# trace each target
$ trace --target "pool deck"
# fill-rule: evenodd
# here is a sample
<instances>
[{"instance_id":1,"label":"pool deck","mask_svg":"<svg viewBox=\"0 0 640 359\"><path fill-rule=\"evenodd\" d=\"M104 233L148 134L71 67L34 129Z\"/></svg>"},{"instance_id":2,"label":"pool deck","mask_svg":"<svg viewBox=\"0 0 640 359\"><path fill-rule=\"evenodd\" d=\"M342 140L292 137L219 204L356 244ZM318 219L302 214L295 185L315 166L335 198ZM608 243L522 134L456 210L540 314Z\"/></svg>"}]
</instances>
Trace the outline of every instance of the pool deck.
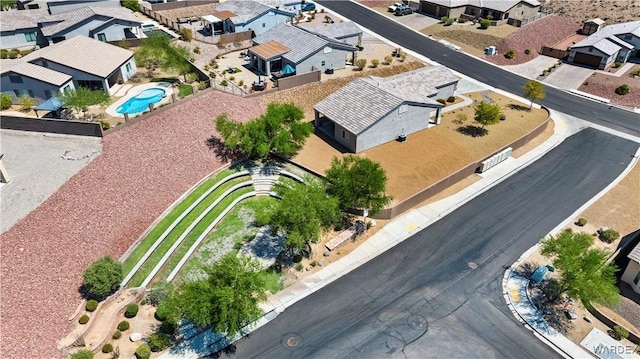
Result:
<instances>
[{"instance_id":1,"label":"pool deck","mask_svg":"<svg viewBox=\"0 0 640 359\"><path fill-rule=\"evenodd\" d=\"M140 85L130 88L123 97L119 99L107 108L105 111L109 116L116 117L124 118L124 114L120 114L116 112L117 108L133 97L141 93L142 91L153 88L159 88L165 90L165 95L160 102L154 105L155 108L159 107L163 105L171 102L173 91L174 93L172 84L165 82L154 82ZM133 113L129 113L129 117L132 118L139 115L143 113L143 112Z\"/></svg>"}]
</instances>

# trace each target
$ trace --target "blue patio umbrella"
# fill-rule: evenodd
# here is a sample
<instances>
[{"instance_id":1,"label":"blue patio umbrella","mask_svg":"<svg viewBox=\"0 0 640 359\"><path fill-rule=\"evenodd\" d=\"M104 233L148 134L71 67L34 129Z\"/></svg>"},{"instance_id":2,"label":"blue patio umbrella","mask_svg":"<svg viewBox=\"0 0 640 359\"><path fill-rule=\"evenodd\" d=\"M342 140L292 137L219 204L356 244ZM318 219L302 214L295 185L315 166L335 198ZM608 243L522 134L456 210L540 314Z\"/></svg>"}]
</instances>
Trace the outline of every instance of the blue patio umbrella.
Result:
<instances>
[{"instance_id":1,"label":"blue patio umbrella","mask_svg":"<svg viewBox=\"0 0 640 359\"><path fill-rule=\"evenodd\" d=\"M287 75L294 74L296 71L295 67L291 66L290 64L286 64L282 69L281 71L283 75Z\"/></svg>"},{"instance_id":2,"label":"blue patio umbrella","mask_svg":"<svg viewBox=\"0 0 640 359\"><path fill-rule=\"evenodd\" d=\"M52 97L42 103L33 109L36 113L36 116L39 117L37 113L39 111L45 111L49 112L52 111L56 111L61 108L64 104L60 99L56 97Z\"/></svg>"}]
</instances>

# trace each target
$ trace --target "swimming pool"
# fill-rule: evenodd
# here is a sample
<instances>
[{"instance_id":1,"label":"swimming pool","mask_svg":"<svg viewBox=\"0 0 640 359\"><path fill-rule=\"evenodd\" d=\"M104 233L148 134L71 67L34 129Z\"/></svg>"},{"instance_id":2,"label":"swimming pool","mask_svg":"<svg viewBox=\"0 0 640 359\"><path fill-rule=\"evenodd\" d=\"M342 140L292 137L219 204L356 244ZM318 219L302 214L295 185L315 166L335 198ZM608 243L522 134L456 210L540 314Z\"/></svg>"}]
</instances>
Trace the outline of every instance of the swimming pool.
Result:
<instances>
[{"instance_id":1,"label":"swimming pool","mask_svg":"<svg viewBox=\"0 0 640 359\"><path fill-rule=\"evenodd\" d=\"M134 114L148 110L148 104L151 103L156 104L161 101L165 94L165 90L158 88L151 88L143 91L137 95L133 97L128 100L123 104L116 109L117 114L122 114L126 113L130 114Z\"/></svg>"},{"instance_id":2,"label":"swimming pool","mask_svg":"<svg viewBox=\"0 0 640 359\"><path fill-rule=\"evenodd\" d=\"M165 36L170 40L174 39L174 36L173 36L167 32L164 31L160 29L156 29L146 30L146 29L142 31L148 36L146 37L161 36Z\"/></svg>"}]
</instances>

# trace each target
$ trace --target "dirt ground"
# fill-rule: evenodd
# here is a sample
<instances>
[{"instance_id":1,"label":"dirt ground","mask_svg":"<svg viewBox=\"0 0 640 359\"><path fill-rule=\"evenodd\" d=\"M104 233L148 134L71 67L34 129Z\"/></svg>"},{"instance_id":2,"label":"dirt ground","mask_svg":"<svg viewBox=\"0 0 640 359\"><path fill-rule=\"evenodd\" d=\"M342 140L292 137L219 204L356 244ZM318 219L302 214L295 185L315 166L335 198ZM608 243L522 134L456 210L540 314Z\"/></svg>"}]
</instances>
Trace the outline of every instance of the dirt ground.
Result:
<instances>
[{"instance_id":1,"label":"dirt ground","mask_svg":"<svg viewBox=\"0 0 640 359\"><path fill-rule=\"evenodd\" d=\"M640 17L640 3L636 0L545 0L541 0L542 10L550 10L555 13L568 18L580 25L586 20L598 17L604 20L609 24L638 20Z\"/></svg>"},{"instance_id":2,"label":"dirt ground","mask_svg":"<svg viewBox=\"0 0 640 359\"><path fill-rule=\"evenodd\" d=\"M640 106L640 76L632 74L636 71L640 70L640 64L637 64L620 76L607 75L601 72L595 72L577 89L586 92L609 99L615 104L631 107L636 107ZM631 89L629 94L625 95L617 95L614 90L623 83L629 85ZM618 75L615 68L610 68L605 71Z\"/></svg>"},{"instance_id":3,"label":"dirt ground","mask_svg":"<svg viewBox=\"0 0 640 359\"><path fill-rule=\"evenodd\" d=\"M480 137L473 137L459 133L457 128L471 124L474 111L471 106L443 113L441 125L409 135L405 143L391 142L360 153L357 156L367 157L380 163L386 171L388 178L387 191L394 199L392 204L402 201L418 191L434 183L460 168L474 161L488 156L512 141L527 133L548 118L545 110L528 111L514 100L497 94L472 93L467 95L474 101L486 100L487 97L500 104L507 120L488 128L488 135ZM307 142L305 146L293 160L320 173L329 168L333 157L344 155L339 151L314 135ZM470 119L462 126L453 122L460 113Z\"/></svg>"},{"instance_id":4,"label":"dirt ground","mask_svg":"<svg viewBox=\"0 0 640 359\"><path fill-rule=\"evenodd\" d=\"M444 39L453 43L461 47L463 51L480 57L484 55L484 49L489 46L494 46L499 45L500 41L519 29L507 24L496 26L491 26L487 29L480 29L478 24L467 23L455 23L449 26L445 24L439 23L420 30L424 34L432 36L436 40Z\"/></svg>"}]
</instances>

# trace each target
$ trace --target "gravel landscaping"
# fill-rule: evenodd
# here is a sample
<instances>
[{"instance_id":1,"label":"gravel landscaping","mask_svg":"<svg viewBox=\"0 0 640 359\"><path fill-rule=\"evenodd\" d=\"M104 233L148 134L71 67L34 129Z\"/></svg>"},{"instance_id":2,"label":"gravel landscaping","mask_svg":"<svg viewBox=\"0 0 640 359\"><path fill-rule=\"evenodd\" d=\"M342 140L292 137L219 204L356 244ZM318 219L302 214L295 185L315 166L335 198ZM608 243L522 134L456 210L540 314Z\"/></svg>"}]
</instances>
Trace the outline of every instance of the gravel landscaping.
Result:
<instances>
[{"instance_id":1,"label":"gravel landscaping","mask_svg":"<svg viewBox=\"0 0 640 359\"><path fill-rule=\"evenodd\" d=\"M2 262L0 266L2 294L0 310L2 339L0 346L0 358L14 358L57 357L56 342L73 327L66 322L79 304L78 288L82 281L82 272L87 265L105 253L119 258L147 227L174 201L199 180L222 165L205 143L214 132L213 118L223 112L228 112L231 118L245 120L259 116L263 107L258 98L239 100L235 97L218 92L207 92L172 107L160 110L156 115L108 134L103 140L103 153L67 182L45 202L21 221L0 236Z\"/></svg>"},{"instance_id":2,"label":"gravel landscaping","mask_svg":"<svg viewBox=\"0 0 640 359\"><path fill-rule=\"evenodd\" d=\"M634 76L632 72L640 70L640 65L636 64L619 77L596 72L585 81L578 89L581 91L605 98L610 99L612 103L619 105L631 107L640 107L640 76ZM622 84L627 84L630 88L630 92L626 95L619 95L615 93L615 89Z\"/></svg>"}]
</instances>

